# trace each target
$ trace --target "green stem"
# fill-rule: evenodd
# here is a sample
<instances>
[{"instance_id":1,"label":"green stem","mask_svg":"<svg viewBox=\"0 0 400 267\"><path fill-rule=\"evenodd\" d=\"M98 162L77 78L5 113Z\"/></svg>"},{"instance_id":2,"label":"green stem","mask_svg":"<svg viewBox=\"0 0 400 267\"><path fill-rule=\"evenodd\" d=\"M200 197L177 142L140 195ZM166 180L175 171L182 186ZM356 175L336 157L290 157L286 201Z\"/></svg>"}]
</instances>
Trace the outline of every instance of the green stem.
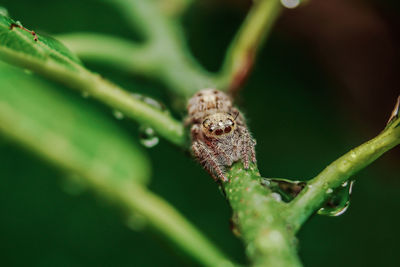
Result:
<instances>
[{"instance_id":1,"label":"green stem","mask_svg":"<svg viewBox=\"0 0 400 267\"><path fill-rule=\"evenodd\" d=\"M320 174L310 181L306 187L290 204L286 212L287 216L287 221L293 224L294 231L298 231L301 226L315 211L319 209L330 196L332 191L346 181L356 173L364 168L380 157L380 156L400 143L400 118L398 120L376 137L369 141L352 150L341 157L325 168Z\"/></svg>"},{"instance_id":2,"label":"green stem","mask_svg":"<svg viewBox=\"0 0 400 267\"><path fill-rule=\"evenodd\" d=\"M297 253L295 245L295 237L286 228L286 223L284 219L281 215L283 210L286 208L286 204L273 198L270 190L260 185L260 174L254 165L248 170L244 170L242 163L236 163L228 172L229 182L225 183L224 188L227 198L230 203L233 210L233 219L236 229L246 246L246 253L254 266L269 266L274 267L297 266L301 266Z\"/></svg>"},{"instance_id":3,"label":"green stem","mask_svg":"<svg viewBox=\"0 0 400 267\"><path fill-rule=\"evenodd\" d=\"M199 90L205 88L218 88L222 90L228 90L235 91L243 84L253 64L258 51L280 13L281 5L279 0L261 0L255 3L229 49L226 55L222 69L219 74L209 73L202 68L192 56L183 37L183 32L178 22L163 15L159 8L150 2L141 0L135 1L118 0L110 2L119 9L126 19L133 27L141 29L147 39L145 43L141 45L133 44L117 38L98 35L73 34L60 36L61 40L73 51L84 59L102 62L121 67L130 72L158 79L165 83L172 92L186 99Z\"/></svg>"},{"instance_id":4,"label":"green stem","mask_svg":"<svg viewBox=\"0 0 400 267\"><path fill-rule=\"evenodd\" d=\"M227 52L223 66L220 75L218 85L221 90L237 90L243 83L247 77L254 63L257 52L270 32L274 23L280 14L281 6L280 0L260 0L255 2L244 22Z\"/></svg>"},{"instance_id":5,"label":"green stem","mask_svg":"<svg viewBox=\"0 0 400 267\"><path fill-rule=\"evenodd\" d=\"M135 73L147 76L152 76L157 70L157 58L147 45L141 44L136 44L130 41L120 38L101 34L89 33L73 33L69 34L64 34L56 36L65 45L82 59L85 60L103 64L106 66L110 66L130 73Z\"/></svg>"},{"instance_id":6,"label":"green stem","mask_svg":"<svg viewBox=\"0 0 400 267\"><path fill-rule=\"evenodd\" d=\"M177 17L182 15L193 2L195 0L159 0L158 5L158 6L162 13L169 17Z\"/></svg>"}]
</instances>

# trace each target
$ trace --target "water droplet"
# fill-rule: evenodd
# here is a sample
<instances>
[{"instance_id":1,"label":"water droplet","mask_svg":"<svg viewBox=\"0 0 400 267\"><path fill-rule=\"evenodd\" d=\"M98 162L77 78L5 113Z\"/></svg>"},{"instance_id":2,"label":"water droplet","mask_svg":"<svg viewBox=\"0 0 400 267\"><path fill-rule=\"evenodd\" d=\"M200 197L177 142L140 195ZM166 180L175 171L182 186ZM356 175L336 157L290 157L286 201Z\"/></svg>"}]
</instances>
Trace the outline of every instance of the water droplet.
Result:
<instances>
[{"instance_id":1,"label":"water droplet","mask_svg":"<svg viewBox=\"0 0 400 267\"><path fill-rule=\"evenodd\" d=\"M81 95L83 98L88 98L89 97L89 93L87 91L83 91L82 90Z\"/></svg>"},{"instance_id":2,"label":"water droplet","mask_svg":"<svg viewBox=\"0 0 400 267\"><path fill-rule=\"evenodd\" d=\"M145 96L140 94L134 93L130 94L135 98L151 106L164 112L168 112L168 111L163 103L147 96Z\"/></svg>"},{"instance_id":3,"label":"water droplet","mask_svg":"<svg viewBox=\"0 0 400 267\"><path fill-rule=\"evenodd\" d=\"M279 202L282 201L282 196L278 193L272 192L274 193L271 193L272 198L276 199L275 200Z\"/></svg>"},{"instance_id":4,"label":"water droplet","mask_svg":"<svg viewBox=\"0 0 400 267\"><path fill-rule=\"evenodd\" d=\"M325 204L317 213L321 215L330 216L339 216L345 213L349 207L350 203L350 198L352 191L354 180L348 182L344 182L340 188L339 186L336 190L332 190L332 196Z\"/></svg>"},{"instance_id":5,"label":"water droplet","mask_svg":"<svg viewBox=\"0 0 400 267\"><path fill-rule=\"evenodd\" d=\"M118 120L122 120L124 117L124 115L121 111L115 110L113 112L114 117Z\"/></svg>"},{"instance_id":6,"label":"water droplet","mask_svg":"<svg viewBox=\"0 0 400 267\"><path fill-rule=\"evenodd\" d=\"M281 4L285 7L291 9L295 8L300 4L300 0L281 0Z\"/></svg>"},{"instance_id":7,"label":"water droplet","mask_svg":"<svg viewBox=\"0 0 400 267\"><path fill-rule=\"evenodd\" d=\"M148 148L151 148L155 146L159 143L159 139L155 132L153 128L145 126L141 126L139 130L140 132L140 136L139 136L141 144Z\"/></svg>"},{"instance_id":8,"label":"water droplet","mask_svg":"<svg viewBox=\"0 0 400 267\"><path fill-rule=\"evenodd\" d=\"M271 189L273 192L278 194L283 201L288 202L294 199L301 191L306 185L306 183L305 182L297 181L293 181L285 179L269 178L261 178L261 184Z\"/></svg>"}]
</instances>

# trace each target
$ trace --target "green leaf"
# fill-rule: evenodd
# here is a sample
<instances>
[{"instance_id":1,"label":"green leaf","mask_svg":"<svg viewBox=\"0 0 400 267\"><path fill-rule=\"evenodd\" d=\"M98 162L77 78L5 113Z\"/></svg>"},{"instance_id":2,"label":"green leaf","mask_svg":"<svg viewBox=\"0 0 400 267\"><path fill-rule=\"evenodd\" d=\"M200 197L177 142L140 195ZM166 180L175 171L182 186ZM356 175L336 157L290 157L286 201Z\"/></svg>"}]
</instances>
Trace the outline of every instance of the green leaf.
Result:
<instances>
[{"instance_id":1,"label":"green leaf","mask_svg":"<svg viewBox=\"0 0 400 267\"><path fill-rule=\"evenodd\" d=\"M0 13L0 49L4 51L9 50L27 56L44 61L53 60L68 68L72 69L76 68L76 65L81 65L80 60L73 54L62 44L51 37L39 35L37 41L35 41L31 33L18 27L12 27L12 25L18 25L23 26L21 24L5 16Z\"/></svg>"},{"instance_id":2,"label":"green leaf","mask_svg":"<svg viewBox=\"0 0 400 267\"><path fill-rule=\"evenodd\" d=\"M85 100L73 95L62 89L33 75L0 62L0 133L41 156L56 165L61 167L69 173L80 176L84 176L93 182L103 179L102 184L105 180L111 184L146 182L149 176L149 163L139 147L133 142L132 138L119 128L116 121L111 117L107 118Z\"/></svg>"}]
</instances>

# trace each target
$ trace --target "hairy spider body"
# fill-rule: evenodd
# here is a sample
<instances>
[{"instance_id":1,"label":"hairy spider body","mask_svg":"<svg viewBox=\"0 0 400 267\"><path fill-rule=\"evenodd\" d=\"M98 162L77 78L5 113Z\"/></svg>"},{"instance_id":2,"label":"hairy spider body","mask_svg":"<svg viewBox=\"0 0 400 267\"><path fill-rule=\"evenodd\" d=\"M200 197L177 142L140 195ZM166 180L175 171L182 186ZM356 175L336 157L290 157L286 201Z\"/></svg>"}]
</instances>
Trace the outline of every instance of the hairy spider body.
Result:
<instances>
[{"instance_id":1,"label":"hairy spider body","mask_svg":"<svg viewBox=\"0 0 400 267\"><path fill-rule=\"evenodd\" d=\"M249 169L249 160L256 163L255 150L255 141L251 136L247 128L244 118L237 108L233 107L232 102L229 96L222 92L214 89L204 89L195 94L188 102L188 114L187 123L191 125L192 150L197 159L200 163L217 182L219 179L225 182L228 181L224 172L224 166L230 166L237 161L242 160L245 168Z\"/></svg>"}]
</instances>

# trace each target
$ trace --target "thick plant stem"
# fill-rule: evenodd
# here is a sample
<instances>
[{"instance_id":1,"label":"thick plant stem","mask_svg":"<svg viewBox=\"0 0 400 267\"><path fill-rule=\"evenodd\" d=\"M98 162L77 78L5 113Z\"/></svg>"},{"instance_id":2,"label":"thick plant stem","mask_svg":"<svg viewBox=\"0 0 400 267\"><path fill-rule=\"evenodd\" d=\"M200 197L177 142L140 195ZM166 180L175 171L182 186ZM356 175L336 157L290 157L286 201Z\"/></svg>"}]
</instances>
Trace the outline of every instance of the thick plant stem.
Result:
<instances>
[{"instance_id":1,"label":"thick plant stem","mask_svg":"<svg viewBox=\"0 0 400 267\"><path fill-rule=\"evenodd\" d=\"M294 231L299 230L301 226L314 212L318 210L325 201L329 198L332 191L346 181L353 175L370 164L377 159L383 154L391 149L400 143L400 118L375 138L363 144L344 155L325 168L320 174L313 179L309 181L307 186L303 190L290 204L286 212L287 216L287 221L291 223Z\"/></svg>"},{"instance_id":2,"label":"thick plant stem","mask_svg":"<svg viewBox=\"0 0 400 267\"><path fill-rule=\"evenodd\" d=\"M224 190L233 210L233 220L235 231L240 233L240 238L244 241L246 248L246 253L254 266L279 267L294 266L301 266L295 246L295 238L286 228L286 224L281 214L286 205L282 202L278 201L272 197L271 192L260 184L260 175L256 167L251 166L250 170L244 170L242 163L236 163L228 172L229 182L225 183Z\"/></svg>"}]
</instances>

